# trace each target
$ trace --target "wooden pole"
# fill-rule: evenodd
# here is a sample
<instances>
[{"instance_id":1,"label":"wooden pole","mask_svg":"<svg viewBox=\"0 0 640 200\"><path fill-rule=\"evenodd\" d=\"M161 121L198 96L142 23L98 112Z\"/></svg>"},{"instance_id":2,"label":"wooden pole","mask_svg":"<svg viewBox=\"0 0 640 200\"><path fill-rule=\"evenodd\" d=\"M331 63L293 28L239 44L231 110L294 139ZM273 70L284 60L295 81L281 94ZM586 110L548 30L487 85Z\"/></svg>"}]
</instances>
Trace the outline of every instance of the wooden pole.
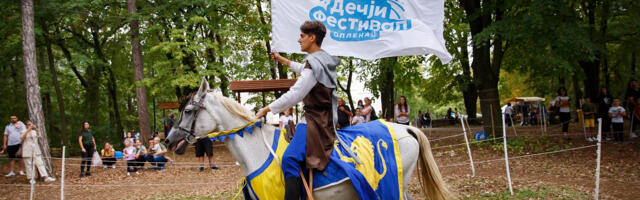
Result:
<instances>
[{"instance_id":1,"label":"wooden pole","mask_svg":"<svg viewBox=\"0 0 640 200\"><path fill-rule=\"evenodd\" d=\"M496 142L495 133L495 125L493 111L493 104L490 104L490 109L491 113L490 114L491 118L492 134L493 141L494 143Z\"/></svg>"}]
</instances>

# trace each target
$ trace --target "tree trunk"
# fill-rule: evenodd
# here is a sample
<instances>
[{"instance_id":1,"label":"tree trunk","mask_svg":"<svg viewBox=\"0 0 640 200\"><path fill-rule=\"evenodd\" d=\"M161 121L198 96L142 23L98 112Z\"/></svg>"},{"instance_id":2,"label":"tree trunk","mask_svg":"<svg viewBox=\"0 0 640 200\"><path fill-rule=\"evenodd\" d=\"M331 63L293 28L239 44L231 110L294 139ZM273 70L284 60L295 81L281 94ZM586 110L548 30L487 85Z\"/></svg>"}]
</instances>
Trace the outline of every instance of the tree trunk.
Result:
<instances>
[{"instance_id":1,"label":"tree trunk","mask_svg":"<svg viewBox=\"0 0 640 200\"><path fill-rule=\"evenodd\" d=\"M574 73L573 77L572 78L573 80L572 84L574 92L575 104L575 108L580 108L582 96L582 93L580 89L578 77L577 73Z\"/></svg>"},{"instance_id":2,"label":"tree trunk","mask_svg":"<svg viewBox=\"0 0 640 200\"><path fill-rule=\"evenodd\" d=\"M459 2L464 9L470 27L472 38L473 59L471 66L474 75L474 79L478 90L478 96L480 100L481 108L483 115L484 130L486 134L491 134L495 133L495 136L502 136L502 116L500 108L499 93L497 87L499 76L500 65L503 49L502 39L498 37L494 38L494 63L491 62L491 48L489 40L483 40L476 36L492 23L491 18L495 11L496 20L500 20L502 16L499 6L490 6L492 3L487 0L482 1L482 6L479 0L459 0ZM489 10L490 7L496 10ZM498 1L499 5L503 1Z\"/></svg>"},{"instance_id":3,"label":"tree trunk","mask_svg":"<svg viewBox=\"0 0 640 200\"><path fill-rule=\"evenodd\" d=\"M138 110L138 122L142 139L142 141L147 141L151 136L151 132L150 127L148 110L146 93L146 89L144 85L140 85L136 87L136 95ZM138 84L144 79L143 59L142 54L140 49L139 32L138 22L135 18L130 21L130 26L132 49L132 53L134 69L135 79ZM127 2L129 15L136 15L136 0L128 0Z\"/></svg>"},{"instance_id":4,"label":"tree trunk","mask_svg":"<svg viewBox=\"0 0 640 200\"><path fill-rule=\"evenodd\" d=\"M338 79L338 84L337 84L340 90L347 94L349 105L353 113L355 114L355 109L351 92L351 87L353 72L353 61L351 60L348 62L350 63L348 67L349 72L347 82L347 86L345 87L344 88Z\"/></svg>"},{"instance_id":5,"label":"tree trunk","mask_svg":"<svg viewBox=\"0 0 640 200\"><path fill-rule=\"evenodd\" d=\"M477 102L478 96L477 89L474 82L472 77L471 72L469 61L469 54L466 45L461 47L461 53L463 58L461 60L461 65L463 72L464 83L463 84L463 97L465 108L468 118L472 119L476 119L477 107ZM466 34L461 38L462 44L468 44Z\"/></svg>"},{"instance_id":6,"label":"tree trunk","mask_svg":"<svg viewBox=\"0 0 640 200\"><path fill-rule=\"evenodd\" d=\"M22 18L22 39L23 61L25 73L26 100L28 108L30 120L36 125L42 137L38 141L42 151L42 153L47 171L51 177L55 177L55 172L51 163L51 156L50 156L48 139L45 127L45 121L42 110L42 104L40 100L40 89L38 75L38 71L36 65L36 59L35 55L36 51L35 42L34 23L33 0L22 0L21 6Z\"/></svg>"},{"instance_id":7,"label":"tree trunk","mask_svg":"<svg viewBox=\"0 0 640 200\"><path fill-rule=\"evenodd\" d=\"M397 57L391 57L389 58L385 58L381 59L379 67L380 69L380 80L382 81L381 88L381 97L382 111L379 116L388 120L394 118L394 81L393 83L394 77L394 67L397 63Z\"/></svg>"},{"instance_id":8,"label":"tree trunk","mask_svg":"<svg viewBox=\"0 0 640 200\"><path fill-rule=\"evenodd\" d=\"M43 25L44 36L47 53L49 68L51 75L52 80L56 93L56 97L59 109L60 129L62 145L65 146L67 145L66 140L67 142L66 131L66 118L63 95L61 91L57 77L57 72L55 66L55 62L53 52L52 53L51 41L48 35L49 34L48 30L47 25Z\"/></svg>"}]
</instances>

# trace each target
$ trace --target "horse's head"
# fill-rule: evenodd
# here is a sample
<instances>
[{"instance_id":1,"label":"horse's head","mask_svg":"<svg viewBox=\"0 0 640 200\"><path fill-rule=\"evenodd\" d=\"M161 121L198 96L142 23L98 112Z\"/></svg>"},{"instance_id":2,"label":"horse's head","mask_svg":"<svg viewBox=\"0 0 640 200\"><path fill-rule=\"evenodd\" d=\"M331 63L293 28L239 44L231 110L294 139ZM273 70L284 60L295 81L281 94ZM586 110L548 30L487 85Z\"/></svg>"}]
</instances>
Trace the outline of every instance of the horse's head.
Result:
<instances>
[{"instance_id":1,"label":"horse's head","mask_svg":"<svg viewBox=\"0 0 640 200\"><path fill-rule=\"evenodd\" d=\"M208 91L210 88L206 78L203 78L200 86L198 90L183 110L175 127L172 127L170 134L165 140L165 141L171 151L175 145L176 149L175 152L182 155L185 151L188 144L196 142L196 138L206 137L207 134L217 129L219 121L214 117L214 109L208 101L211 101L211 95L207 95Z\"/></svg>"}]
</instances>

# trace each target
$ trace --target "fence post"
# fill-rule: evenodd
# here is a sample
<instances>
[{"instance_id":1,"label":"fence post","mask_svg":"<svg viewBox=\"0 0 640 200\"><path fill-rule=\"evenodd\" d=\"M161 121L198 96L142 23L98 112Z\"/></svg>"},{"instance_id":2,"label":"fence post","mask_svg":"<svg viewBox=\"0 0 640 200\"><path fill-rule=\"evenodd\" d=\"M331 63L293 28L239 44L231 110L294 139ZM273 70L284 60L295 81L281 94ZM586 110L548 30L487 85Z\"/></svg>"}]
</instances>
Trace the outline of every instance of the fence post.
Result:
<instances>
[{"instance_id":1,"label":"fence post","mask_svg":"<svg viewBox=\"0 0 640 200\"><path fill-rule=\"evenodd\" d=\"M470 161L470 165L472 172L472 177L475 177L475 169L473 161L472 154L471 152L469 143L467 135L467 131L465 127L465 123L463 119L465 117L461 117L460 120L461 120L461 124L463 129L464 136L467 148Z\"/></svg>"},{"instance_id":2,"label":"fence post","mask_svg":"<svg viewBox=\"0 0 640 200\"><path fill-rule=\"evenodd\" d=\"M65 160L66 146L63 146L62 149L62 156L61 175L61 181L60 186L61 184L60 193L60 199L63 200L64 200L64 190L65 172Z\"/></svg>"},{"instance_id":3,"label":"fence post","mask_svg":"<svg viewBox=\"0 0 640 200\"><path fill-rule=\"evenodd\" d=\"M597 146L596 170L595 175L596 176L595 183L595 191L594 198L595 200L599 199L599 191L600 171L601 151L601 145L602 137L601 133L602 127L602 118L598 118L598 130L597 141L598 139Z\"/></svg>"},{"instance_id":4,"label":"fence post","mask_svg":"<svg viewBox=\"0 0 640 200\"><path fill-rule=\"evenodd\" d=\"M502 117L503 133L503 140L504 148L505 162L506 170L508 181L509 190L511 195L513 195L513 191L510 173L509 162L508 158L507 141L506 129L505 122L505 116Z\"/></svg>"},{"instance_id":5,"label":"fence post","mask_svg":"<svg viewBox=\"0 0 640 200\"><path fill-rule=\"evenodd\" d=\"M630 138L634 138L632 137L636 136L633 129L634 127L635 111L635 109L632 113L631 118L630 134Z\"/></svg>"},{"instance_id":6,"label":"fence post","mask_svg":"<svg viewBox=\"0 0 640 200\"><path fill-rule=\"evenodd\" d=\"M587 135L585 121L585 116L583 108L582 100L579 100L580 104L582 119L582 123L584 134L585 140L587 137Z\"/></svg>"}]
</instances>

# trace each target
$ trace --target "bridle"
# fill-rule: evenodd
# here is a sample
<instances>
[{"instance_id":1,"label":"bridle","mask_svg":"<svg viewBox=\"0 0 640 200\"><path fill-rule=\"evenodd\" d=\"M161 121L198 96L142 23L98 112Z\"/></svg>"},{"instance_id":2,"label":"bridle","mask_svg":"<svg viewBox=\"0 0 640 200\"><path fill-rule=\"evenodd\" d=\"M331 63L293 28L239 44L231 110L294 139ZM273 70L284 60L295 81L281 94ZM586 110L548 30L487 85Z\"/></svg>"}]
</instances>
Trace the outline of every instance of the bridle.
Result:
<instances>
[{"instance_id":1,"label":"bridle","mask_svg":"<svg viewBox=\"0 0 640 200\"><path fill-rule=\"evenodd\" d=\"M178 124L178 129L181 131L187 132L189 135L184 139L191 144L195 142L196 138L194 128L195 130L195 126L198 116L199 112L204 109L206 109L204 106L203 102L207 94L207 93L202 94L198 100L198 101L193 100L187 105L192 105L194 108L191 110L194 111L194 117L191 124L190 129L186 129L180 126L182 120L184 116L184 112L183 110L183 114L177 124Z\"/></svg>"}]
</instances>

